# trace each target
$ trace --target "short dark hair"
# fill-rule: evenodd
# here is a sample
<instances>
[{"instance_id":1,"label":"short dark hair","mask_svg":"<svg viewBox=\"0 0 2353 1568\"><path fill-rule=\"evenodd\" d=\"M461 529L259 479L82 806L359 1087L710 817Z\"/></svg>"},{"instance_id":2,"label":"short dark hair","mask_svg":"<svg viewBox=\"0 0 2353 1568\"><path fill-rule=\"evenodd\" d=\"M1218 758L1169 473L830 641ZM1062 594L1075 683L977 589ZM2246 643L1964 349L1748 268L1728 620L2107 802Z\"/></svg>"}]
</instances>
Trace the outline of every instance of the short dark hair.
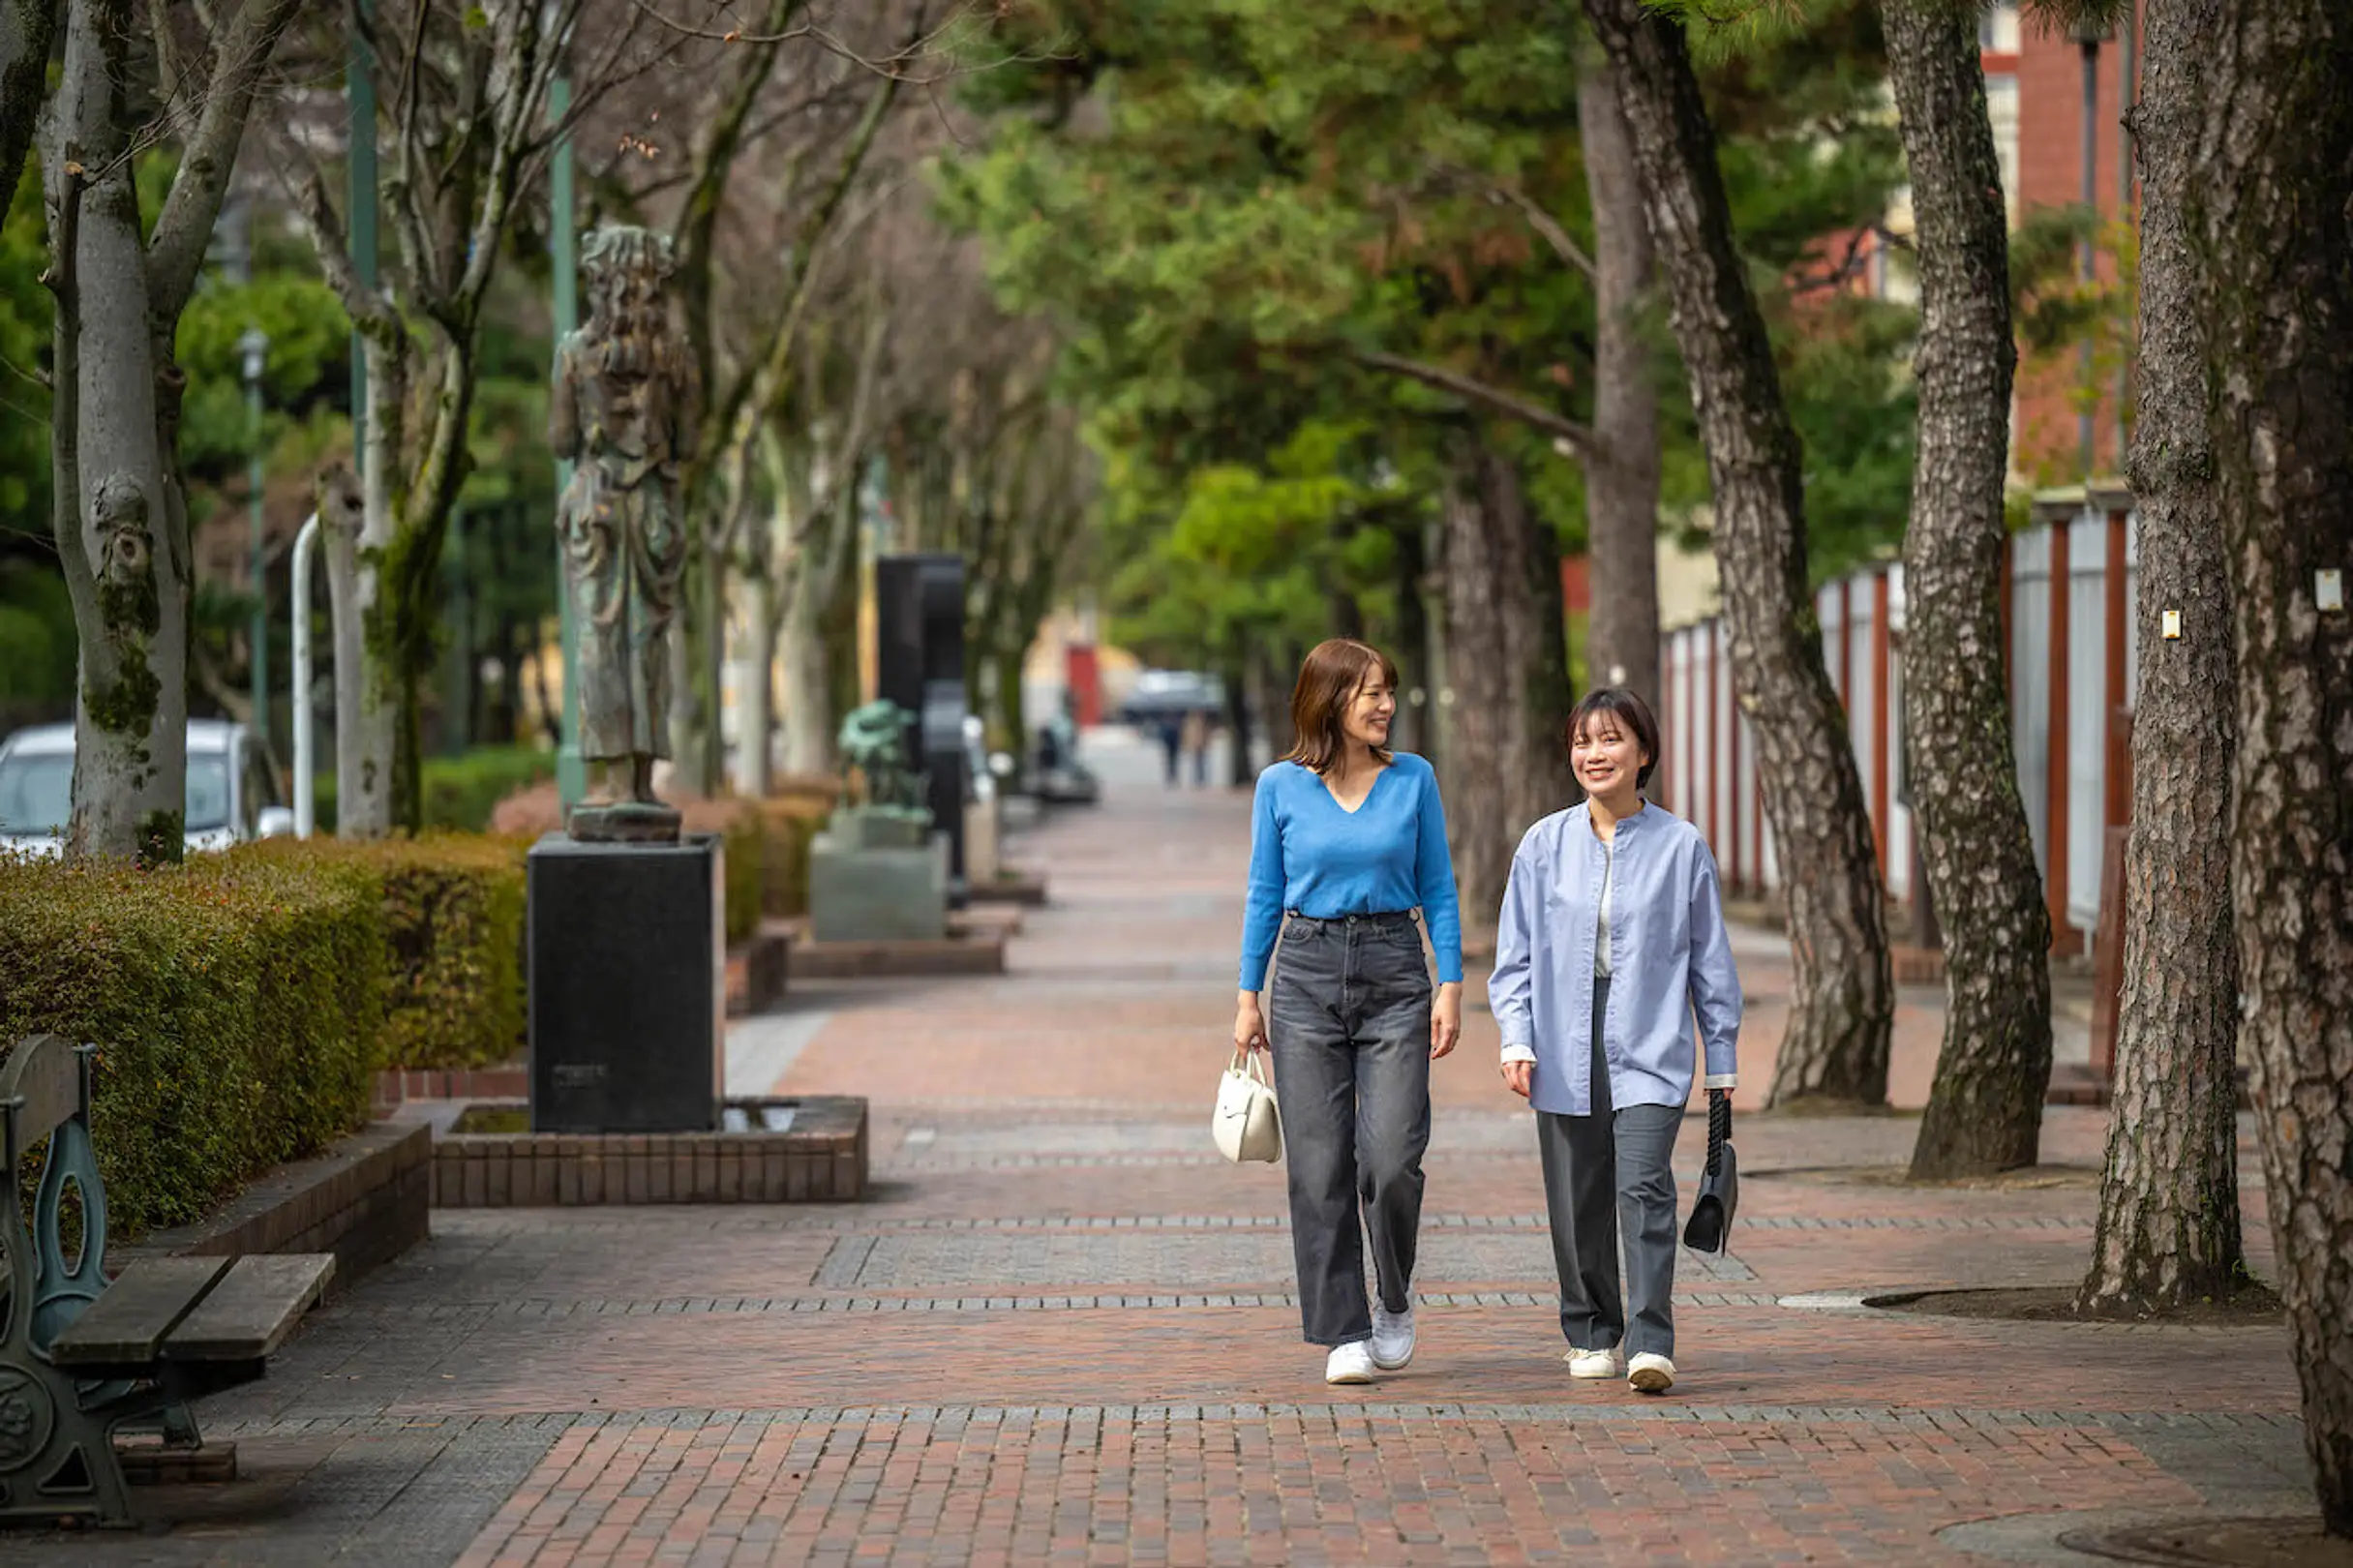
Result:
<instances>
[{"instance_id":1,"label":"short dark hair","mask_svg":"<svg viewBox=\"0 0 2353 1568\"><path fill-rule=\"evenodd\" d=\"M1293 690L1291 711L1295 741L1287 759L1322 775L1346 753L1342 718L1370 672L1377 670L1392 690L1397 684L1397 671L1391 660L1377 648L1355 639L1333 638L1316 645L1304 659ZM1388 747L1375 747L1374 756L1385 765L1393 758Z\"/></svg>"},{"instance_id":2,"label":"short dark hair","mask_svg":"<svg viewBox=\"0 0 2353 1568\"><path fill-rule=\"evenodd\" d=\"M1596 718L1611 717L1628 729L1647 760L1638 769L1637 790L1645 790L1660 758L1661 744L1659 724L1650 707L1639 694L1626 687L1602 687L1591 691L1575 706L1563 732L1563 747L1573 748L1576 736Z\"/></svg>"}]
</instances>

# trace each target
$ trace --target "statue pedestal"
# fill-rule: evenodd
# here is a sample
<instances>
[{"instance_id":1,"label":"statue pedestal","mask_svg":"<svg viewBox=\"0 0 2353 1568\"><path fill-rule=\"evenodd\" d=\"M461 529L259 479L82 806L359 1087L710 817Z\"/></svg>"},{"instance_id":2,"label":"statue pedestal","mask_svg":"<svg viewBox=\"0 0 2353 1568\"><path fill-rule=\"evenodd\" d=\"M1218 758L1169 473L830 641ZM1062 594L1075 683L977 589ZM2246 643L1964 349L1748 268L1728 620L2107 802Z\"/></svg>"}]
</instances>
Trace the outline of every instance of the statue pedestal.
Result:
<instances>
[{"instance_id":1,"label":"statue pedestal","mask_svg":"<svg viewBox=\"0 0 2353 1568\"><path fill-rule=\"evenodd\" d=\"M717 1129L724 1087L725 975L722 845L716 834L690 834L678 843L584 843L559 833L542 837L528 854L528 975L533 1132L683 1132Z\"/></svg>"},{"instance_id":2,"label":"statue pedestal","mask_svg":"<svg viewBox=\"0 0 2353 1568\"><path fill-rule=\"evenodd\" d=\"M864 823L840 820L814 838L810 851L810 934L817 942L864 942L942 939L946 934L949 884L949 840L944 833L928 832L909 845L874 841L897 835L895 829L877 829L870 819Z\"/></svg>"}]
</instances>

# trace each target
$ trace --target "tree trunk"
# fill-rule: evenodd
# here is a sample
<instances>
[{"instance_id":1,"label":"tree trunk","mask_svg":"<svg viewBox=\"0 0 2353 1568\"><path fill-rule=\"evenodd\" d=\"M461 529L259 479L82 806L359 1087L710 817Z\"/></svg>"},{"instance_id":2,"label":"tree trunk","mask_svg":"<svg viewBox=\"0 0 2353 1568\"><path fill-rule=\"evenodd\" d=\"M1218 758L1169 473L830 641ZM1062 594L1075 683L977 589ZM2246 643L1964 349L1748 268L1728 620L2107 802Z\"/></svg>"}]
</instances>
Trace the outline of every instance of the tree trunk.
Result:
<instances>
[{"instance_id":1,"label":"tree trunk","mask_svg":"<svg viewBox=\"0 0 2353 1568\"><path fill-rule=\"evenodd\" d=\"M1456 698L1445 792L1458 891L1467 920L1481 926L1494 920L1519 839L1534 820L1568 803L1572 792L1562 734L1569 707L1556 549L1527 504L1515 464L1483 442L1470 440L1444 501L1446 611L1450 675Z\"/></svg>"},{"instance_id":2,"label":"tree trunk","mask_svg":"<svg viewBox=\"0 0 2353 1568\"><path fill-rule=\"evenodd\" d=\"M2198 52L2207 72L2187 218L2199 256L2211 444L2231 568L2239 697L2232 859L2245 1054L2249 1058L2279 1271L2321 1511L2332 1534L2353 1536L2353 613L2342 607L2341 582L2353 552L2353 15L2338 0L2254 0L2220 9ZM2322 609L2322 573L2338 574L2337 607Z\"/></svg>"},{"instance_id":3,"label":"tree trunk","mask_svg":"<svg viewBox=\"0 0 2353 1568\"><path fill-rule=\"evenodd\" d=\"M1584 463L1591 609L1585 637L1589 684L1630 687L1655 707L1660 701L1660 635L1656 546L1661 472L1656 369L1636 315L1653 273L1654 258L1629 131L1613 69L1600 54L1586 48L1580 56L1579 115L1593 225L1596 311L1593 450Z\"/></svg>"},{"instance_id":4,"label":"tree trunk","mask_svg":"<svg viewBox=\"0 0 2353 1568\"><path fill-rule=\"evenodd\" d=\"M1679 23L1648 12L1644 0L1582 0L1616 73L1678 342L1708 459L1715 512L1714 532L1737 697L1756 739L1766 816L1777 845L1793 958L1791 1009L1769 1096L1774 1102L1812 1098L1866 1104L1884 1103L1893 999L1880 879L1860 783L1840 703L1827 676L1807 579L1800 448L1781 395L1769 340L1734 238L1711 129Z\"/></svg>"},{"instance_id":5,"label":"tree trunk","mask_svg":"<svg viewBox=\"0 0 2353 1568\"><path fill-rule=\"evenodd\" d=\"M1392 589L1397 603L1397 655L1402 665L1398 710L1399 743L1435 764L1433 673L1430 657L1430 620L1423 596L1427 563L1421 519L1411 516L1392 529L1394 573ZM1408 699L1418 690L1423 700L1417 704Z\"/></svg>"},{"instance_id":6,"label":"tree trunk","mask_svg":"<svg viewBox=\"0 0 2353 1568\"><path fill-rule=\"evenodd\" d=\"M826 612L830 595L812 550L792 576L778 654L782 669L785 721L785 770L793 775L825 775L835 770L832 685L827 643Z\"/></svg>"},{"instance_id":7,"label":"tree trunk","mask_svg":"<svg viewBox=\"0 0 2353 1568\"><path fill-rule=\"evenodd\" d=\"M1907 614L1902 712L1906 733L1947 740L1916 749L1912 778L1922 863L1943 932L1948 1004L1933 1086L1911 1162L1915 1178L1941 1179L2034 1164L2050 1068L2049 921L2012 757L2000 611L2000 568L2007 537L2003 504L2015 349L2009 319L2006 217L1974 20L1925 0L1886 0L1883 18L1917 226L1922 322L1915 360L1918 441L1903 563Z\"/></svg>"},{"instance_id":8,"label":"tree trunk","mask_svg":"<svg viewBox=\"0 0 2353 1568\"><path fill-rule=\"evenodd\" d=\"M2237 955L2232 921L2228 812L2236 723L2228 571L2209 444L2197 263L2182 220L2187 182L2194 176L2198 76L2217 0L2149 8L2141 105L2131 116L2141 166L2138 399L2128 467L2138 527L2138 691L2132 729L2132 817L2124 868L2123 953L2110 1124L2094 1252L2079 1297L2085 1309L2145 1311L2229 1293L2244 1277L2236 1148ZM2161 614L2180 611L2183 637L2163 639Z\"/></svg>"},{"instance_id":9,"label":"tree trunk","mask_svg":"<svg viewBox=\"0 0 2353 1568\"><path fill-rule=\"evenodd\" d=\"M1219 665L1225 697L1225 719L1229 737L1227 784L1238 789L1252 787L1255 779L1252 743L1252 711L1248 693L1248 670L1244 660L1227 657Z\"/></svg>"},{"instance_id":10,"label":"tree trunk","mask_svg":"<svg viewBox=\"0 0 2353 1568\"><path fill-rule=\"evenodd\" d=\"M775 592L766 574L745 572L741 578L747 619L745 655L739 666L739 744L737 785L739 793L753 799L765 799L771 787L775 717L771 702L778 639Z\"/></svg>"},{"instance_id":11,"label":"tree trunk","mask_svg":"<svg viewBox=\"0 0 2353 1568\"><path fill-rule=\"evenodd\" d=\"M59 0L0 0L0 215L9 211L34 136L45 92Z\"/></svg>"},{"instance_id":12,"label":"tree trunk","mask_svg":"<svg viewBox=\"0 0 2353 1568\"><path fill-rule=\"evenodd\" d=\"M390 832L394 824L396 759L399 751L400 699L391 635L383 628L390 610L383 563L396 536L391 476L399 462L407 364L403 353L372 337L363 340L369 388L360 439L359 507L335 528L322 510L334 631L336 698L337 837L376 839Z\"/></svg>"},{"instance_id":13,"label":"tree trunk","mask_svg":"<svg viewBox=\"0 0 2353 1568\"><path fill-rule=\"evenodd\" d=\"M135 9L127 0L86 0L67 13L62 72L49 125L44 175L53 213L73 208L52 232L54 285L57 288L56 407L52 427L57 541L75 604L79 660L69 853L157 864L183 858L190 553L184 532L177 532L162 433L147 257L128 145L133 128L127 97L142 76L134 55Z\"/></svg>"}]
</instances>

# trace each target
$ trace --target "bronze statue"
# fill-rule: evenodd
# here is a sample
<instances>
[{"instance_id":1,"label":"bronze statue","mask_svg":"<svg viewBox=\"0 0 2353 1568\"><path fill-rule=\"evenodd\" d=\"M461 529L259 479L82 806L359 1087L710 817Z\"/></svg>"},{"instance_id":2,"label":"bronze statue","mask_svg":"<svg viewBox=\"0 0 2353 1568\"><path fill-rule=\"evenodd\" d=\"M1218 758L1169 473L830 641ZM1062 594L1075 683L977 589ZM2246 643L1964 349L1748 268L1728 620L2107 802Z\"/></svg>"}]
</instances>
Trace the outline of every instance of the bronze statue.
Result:
<instances>
[{"instance_id":1,"label":"bronze statue","mask_svg":"<svg viewBox=\"0 0 2353 1568\"><path fill-rule=\"evenodd\" d=\"M575 839L676 838L679 817L652 793L653 763L668 756L669 642L687 542L679 483L679 462L692 448L698 388L691 357L671 320L665 287L674 262L668 238L638 226L610 226L588 235L581 256L589 307L588 320L558 347L550 406L550 440L558 456L578 464L557 508L566 590L575 614L581 752L590 770L588 792L567 826Z\"/></svg>"}]
</instances>

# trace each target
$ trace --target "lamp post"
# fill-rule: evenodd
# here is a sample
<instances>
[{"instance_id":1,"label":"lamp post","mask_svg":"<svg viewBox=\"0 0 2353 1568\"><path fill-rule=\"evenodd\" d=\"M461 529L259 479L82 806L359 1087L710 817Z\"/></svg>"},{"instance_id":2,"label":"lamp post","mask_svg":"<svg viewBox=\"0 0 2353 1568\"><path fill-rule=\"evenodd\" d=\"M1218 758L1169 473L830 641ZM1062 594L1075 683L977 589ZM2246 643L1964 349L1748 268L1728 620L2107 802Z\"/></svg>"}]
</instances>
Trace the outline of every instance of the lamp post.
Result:
<instances>
[{"instance_id":1,"label":"lamp post","mask_svg":"<svg viewBox=\"0 0 2353 1568\"><path fill-rule=\"evenodd\" d=\"M261 386L269 339L259 327L249 327L238 340L247 406L253 592L255 597L251 630L251 673L254 726L266 747L270 737L264 488L265 476L262 445Z\"/></svg>"}]
</instances>

